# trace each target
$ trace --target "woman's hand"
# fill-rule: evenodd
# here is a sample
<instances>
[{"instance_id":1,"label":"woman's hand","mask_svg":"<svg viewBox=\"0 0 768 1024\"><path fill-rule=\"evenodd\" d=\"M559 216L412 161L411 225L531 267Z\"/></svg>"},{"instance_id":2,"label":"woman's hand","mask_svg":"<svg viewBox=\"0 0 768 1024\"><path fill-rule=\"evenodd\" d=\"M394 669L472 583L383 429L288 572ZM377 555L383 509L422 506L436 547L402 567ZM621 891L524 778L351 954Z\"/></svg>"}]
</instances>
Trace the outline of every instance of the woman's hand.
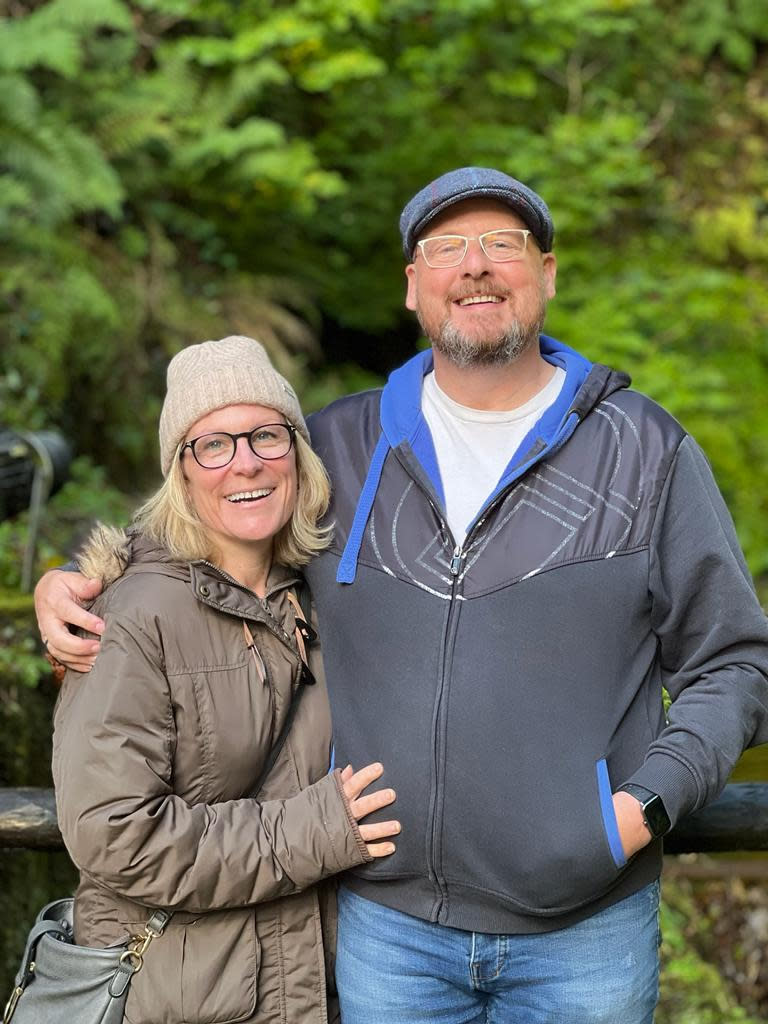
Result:
<instances>
[{"instance_id":1,"label":"woman's hand","mask_svg":"<svg viewBox=\"0 0 768 1024\"><path fill-rule=\"evenodd\" d=\"M352 815L358 822L366 816L394 802L396 798L395 790L389 789L381 789L365 795L361 795L366 788L382 776L384 770L382 763L372 763L355 772L350 764L341 772L342 787ZM379 841L398 834L401 830L400 822L396 820L359 825L360 833L367 846L368 853L374 857L382 857L392 854L395 850L395 843Z\"/></svg>"}]
</instances>

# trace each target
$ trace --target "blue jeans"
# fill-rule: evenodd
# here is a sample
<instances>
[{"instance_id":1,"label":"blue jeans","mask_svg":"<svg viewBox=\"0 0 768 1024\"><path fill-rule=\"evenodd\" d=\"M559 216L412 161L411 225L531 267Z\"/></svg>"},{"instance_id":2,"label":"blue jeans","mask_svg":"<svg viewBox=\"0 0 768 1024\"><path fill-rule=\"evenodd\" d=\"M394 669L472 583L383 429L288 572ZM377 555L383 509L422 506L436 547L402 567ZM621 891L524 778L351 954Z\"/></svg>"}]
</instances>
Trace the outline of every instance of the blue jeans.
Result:
<instances>
[{"instance_id":1,"label":"blue jeans","mask_svg":"<svg viewBox=\"0 0 768 1024\"><path fill-rule=\"evenodd\" d=\"M658 994L659 882L654 882L635 894L584 921L561 930L533 935L501 935L470 932L427 922L361 898L342 886L339 895L339 933L336 972L343 1024L545 1024L652 1024Z\"/></svg>"}]
</instances>

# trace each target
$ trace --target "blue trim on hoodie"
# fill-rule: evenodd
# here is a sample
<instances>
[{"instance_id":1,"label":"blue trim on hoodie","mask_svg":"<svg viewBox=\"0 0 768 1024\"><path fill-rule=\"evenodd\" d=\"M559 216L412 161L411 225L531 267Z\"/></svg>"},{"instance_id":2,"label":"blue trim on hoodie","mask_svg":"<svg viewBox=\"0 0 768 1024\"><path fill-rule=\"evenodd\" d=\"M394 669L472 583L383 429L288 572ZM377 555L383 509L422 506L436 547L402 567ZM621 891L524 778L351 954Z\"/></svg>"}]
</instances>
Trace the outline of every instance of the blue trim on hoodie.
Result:
<instances>
[{"instance_id":1,"label":"blue trim on hoodie","mask_svg":"<svg viewBox=\"0 0 768 1024\"><path fill-rule=\"evenodd\" d=\"M364 533L373 505L389 447L386 436L382 433L373 454L367 475L360 496L348 538L337 572L336 580L340 583L353 583L356 575L357 562Z\"/></svg>"},{"instance_id":2,"label":"blue trim on hoodie","mask_svg":"<svg viewBox=\"0 0 768 1024\"><path fill-rule=\"evenodd\" d=\"M433 440L421 408L423 377L434 368L431 349L419 353L391 374L382 393L380 408L382 435L376 447L358 503L349 537L337 573L337 582L352 583L355 577L357 561L365 528L373 506L387 452L403 443L408 444L445 505L444 491ZM533 464L566 442L578 424L578 414L569 412L575 396L592 368L591 362L569 347L546 335L540 335L540 353L547 362L564 369L566 377L557 399L546 410L512 455L496 487L483 504L482 509ZM537 453L524 463L515 463L520 453L529 452L536 441L540 442Z\"/></svg>"},{"instance_id":3,"label":"blue trim on hoodie","mask_svg":"<svg viewBox=\"0 0 768 1024\"><path fill-rule=\"evenodd\" d=\"M576 414L568 415L574 399L592 368L592 363L574 350L545 335L540 335L540 354L549 363L563 369L566 375L558 397L544 412L518 446L486 504L515 478L520 475L521 467L516 465L516 460L520 455L528 452L537 440L542 442L548 452L555 446L559 447L574 430L578 422Z\"/></svg>"},{"instance_id":4,"label":"blue trim on hoodie","mask_svg":"<svg viewBox=\"0 0 768 1024\"><path fill-rule=\"evenodd\" d=\"M618 868L622 868L626 863L626 858L621 840L613 802L612 790L606 760L603 758L596 763L597 782L602 818L612 858Z\"/></svg>"}]
</instances>

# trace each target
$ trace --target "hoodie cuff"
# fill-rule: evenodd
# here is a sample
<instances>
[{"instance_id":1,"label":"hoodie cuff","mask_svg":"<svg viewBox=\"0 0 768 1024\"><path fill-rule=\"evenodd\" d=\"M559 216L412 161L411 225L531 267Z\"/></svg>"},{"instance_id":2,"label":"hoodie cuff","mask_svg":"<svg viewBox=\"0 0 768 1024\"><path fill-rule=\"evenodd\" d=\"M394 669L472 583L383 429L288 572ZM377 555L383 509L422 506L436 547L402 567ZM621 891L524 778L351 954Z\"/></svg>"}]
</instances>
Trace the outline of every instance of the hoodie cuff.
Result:
<instances>
[{"instance_id":1,"label":"hoodie cuff","mask_svg":"<svg viewBox=\"0 0 768 1024\"><path fill-rule=\"evenodd\" d=\"M656 753L649 756L640 769L621 784L630 783L641 786L660 796L673 827L683 817L697 809L704 803L705 797L693 772L681 761L665 754Z\"/></svg>"}]
</instances>

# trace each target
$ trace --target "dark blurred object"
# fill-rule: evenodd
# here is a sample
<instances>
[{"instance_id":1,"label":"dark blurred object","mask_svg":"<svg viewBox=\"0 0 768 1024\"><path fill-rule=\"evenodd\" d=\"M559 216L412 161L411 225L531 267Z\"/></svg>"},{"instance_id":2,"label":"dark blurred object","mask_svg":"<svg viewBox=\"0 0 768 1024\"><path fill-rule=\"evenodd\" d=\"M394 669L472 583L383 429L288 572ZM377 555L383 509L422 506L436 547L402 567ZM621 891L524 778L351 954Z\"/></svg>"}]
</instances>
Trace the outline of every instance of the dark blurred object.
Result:
<instances>
[{"instance_id":1,"label":"dark blurred object","mask_svg":"<svg viewBox=\"0 0 768 1024\"><path fill-rule=\"evenodd\" d=\"M71 447L62 435L53 431L27 432L14 431L0 428L0 521L10 518L30 506L36 477L43 476L46 489L46 498L56 492L66 480L72 457Z\"/></svg>"},{"instance_id":2,"label":"dark blurred object","mask_svg":"<svg viewBox=\"0 0 768 1024\"><path fill-rule=\"evenodd\" d=\"M66 480L72 457L71 446L61 434L53 431L26 432L0 428L0 521L11 518L25 509L29 510L29 527L21 583L22 589L26 591L31 588L35 549L43 508L48 499Z\"/></svg>"}]
</instances>

